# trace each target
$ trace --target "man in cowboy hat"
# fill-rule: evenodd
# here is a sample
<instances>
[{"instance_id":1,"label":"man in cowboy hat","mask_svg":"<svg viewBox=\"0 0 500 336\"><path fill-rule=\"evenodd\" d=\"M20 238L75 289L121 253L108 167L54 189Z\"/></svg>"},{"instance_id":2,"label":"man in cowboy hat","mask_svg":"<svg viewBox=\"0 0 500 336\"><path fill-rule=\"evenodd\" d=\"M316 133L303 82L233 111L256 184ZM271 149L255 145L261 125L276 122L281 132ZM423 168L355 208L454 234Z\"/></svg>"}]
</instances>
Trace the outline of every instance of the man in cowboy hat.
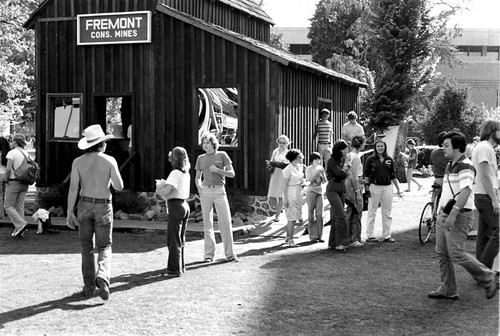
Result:
<instances>
[{"instance_id":1,"label":"man in cowboy hat","mask_svg":"<svg viewBox=\"0 0 500 336\"><path fill-rule=\"evenodd\" d=\"M83 133L83 138L79 141L78 147L86 152L74 160L72 166L70 187L68 197L68 207L67 226L74 229L76 223L79 227L79 236L81 245L82 263L82 270L84 282L83 295L88 296L93 296L97 286L100 290L100 295L103 300L109 300L109 294L113 216L110 186L119 191L123 189L123 181L116 160L111 156L104 154L106 147L106 140L113 137L112 135L105 135L100 125L96 124L86 128ZM95 262L93 238L95 234L95 246L98 252L97 271ZM78 216L75 215L75 204L78 198Z\"/></svg>"}]
</instances>

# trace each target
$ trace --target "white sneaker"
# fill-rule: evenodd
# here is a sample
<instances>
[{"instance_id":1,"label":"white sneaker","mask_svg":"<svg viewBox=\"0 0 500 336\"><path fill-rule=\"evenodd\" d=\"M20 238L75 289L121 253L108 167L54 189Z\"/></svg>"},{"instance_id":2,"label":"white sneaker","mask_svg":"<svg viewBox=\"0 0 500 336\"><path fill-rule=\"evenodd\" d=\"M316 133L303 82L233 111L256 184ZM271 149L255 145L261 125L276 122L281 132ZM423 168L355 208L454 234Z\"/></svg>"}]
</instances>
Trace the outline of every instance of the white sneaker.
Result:
<instances>
[{"instance_id":1,"label":"white sneaker","mask_svg":"<svg viewBox=\"0 0 500 336\"><path fill-rule=\"evenodd\" d=\"M297 245L295 244L293 239L290 239L288 242L289 247L294 247Z\"/></svg>"},{"instance_id":2,"label":"white sneaker","mask_svg":"<svg viewBox=\"0 0 500 336\"><path fill-rule=\"evenodd\" d=\"M348 246L353 247L362 247L366 244L364 244L358 241L355 241L353 242Z\"/></svg>"}]
</instances>

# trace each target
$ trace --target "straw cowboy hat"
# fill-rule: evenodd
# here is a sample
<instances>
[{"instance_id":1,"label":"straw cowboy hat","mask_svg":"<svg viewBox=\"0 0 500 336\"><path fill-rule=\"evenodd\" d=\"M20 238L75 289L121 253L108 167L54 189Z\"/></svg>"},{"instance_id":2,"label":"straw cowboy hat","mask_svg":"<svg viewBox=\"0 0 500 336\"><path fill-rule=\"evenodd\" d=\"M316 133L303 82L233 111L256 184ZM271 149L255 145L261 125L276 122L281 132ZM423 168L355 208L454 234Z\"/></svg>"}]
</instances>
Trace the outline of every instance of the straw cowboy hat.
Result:
<instances>
[{"instance_id":1,"label":"straw cowboy hat","mask_svg":"<svg viewBox=\"0 0 500 336\"><path fill-rule=\"evenodd\" d=\"M87 127L83 132L83 138L79 140L78 147L82 150L87 149L101 142L109 139L115 137L112 135L106 135L99 124L95 124Z\"/></svg>"}]
</instances>

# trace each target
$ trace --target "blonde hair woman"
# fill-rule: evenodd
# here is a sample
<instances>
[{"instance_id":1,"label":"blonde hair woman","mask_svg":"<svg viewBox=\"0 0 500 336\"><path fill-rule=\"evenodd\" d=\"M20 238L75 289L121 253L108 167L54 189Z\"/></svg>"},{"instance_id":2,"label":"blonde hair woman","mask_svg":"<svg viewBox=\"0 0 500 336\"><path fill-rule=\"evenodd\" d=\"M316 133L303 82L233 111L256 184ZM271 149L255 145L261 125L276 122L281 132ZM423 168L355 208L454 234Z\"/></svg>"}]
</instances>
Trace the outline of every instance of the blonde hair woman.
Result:
<instances>
[{"instance_id":1,"label":"blonde hair woman","mask_svg":"<svg viewBox=\"0 0 500 336\"><path fill-rule=\"evenodd\" d=\"M279 217L282 210L283 204L283 197L284 179L282 174L283 170L289 163L288 159L285 157L288 152L288 147L291 142L289 138L285 135L280 135L276 141L278 147L273 150L270 160L266 160L266 164L269 166L273 166L274 170L272 174L270 179L268 193L268 197L276 199L276 213L274 221L277 222L279 221Z\"/></svg>"}]
</instances>

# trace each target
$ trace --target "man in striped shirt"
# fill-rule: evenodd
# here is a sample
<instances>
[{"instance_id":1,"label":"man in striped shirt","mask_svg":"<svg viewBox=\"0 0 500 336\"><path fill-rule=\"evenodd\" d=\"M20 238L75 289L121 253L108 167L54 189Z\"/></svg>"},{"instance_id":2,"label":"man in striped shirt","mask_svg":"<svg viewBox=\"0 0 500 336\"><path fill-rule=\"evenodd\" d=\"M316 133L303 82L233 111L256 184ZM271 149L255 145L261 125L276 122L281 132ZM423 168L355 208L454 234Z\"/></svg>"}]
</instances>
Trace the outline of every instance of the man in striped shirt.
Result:
<instances>
[{"instance_id":1,"label":"man in striped shirt","mask_svg":"<svg viewBox=\"0 0 500 336\"><path fill-rule=\"evenodd\" d=\"M441 283L437 290L428 293L428 298L439 299L449 299L456 300L459 296L457 292L454 263L458 264L465 268L485 291L486 299L491 299L496 293L497 289L495 275L493 271L480 262L473 256L464 251L464 246L473 221L472 209L474 205L474 198L472 192L475 176L475 170L471 160L464 155L466 148L466 138L461 132L451 131L444 136L443 146L446 158L450 160L446 168L439 207L439 213L437 221L436 240L435 250L439 260Z\"/></svg>"},{"instance_id":2,"label":"man in striped shirt","mask_svg":"<svg viewBox=\"0 0 500 336\"><path fill-rule=\"evenodd\" d=\"M323 158L325 167L330 157L332 150L332 142L333 132L332 123L328 119L330 115L330 111L326 108L321 110L320 115L320 119L317 123L313 137L315 141L317 136L317 150Z\"/></svg>"}]
</instances>

